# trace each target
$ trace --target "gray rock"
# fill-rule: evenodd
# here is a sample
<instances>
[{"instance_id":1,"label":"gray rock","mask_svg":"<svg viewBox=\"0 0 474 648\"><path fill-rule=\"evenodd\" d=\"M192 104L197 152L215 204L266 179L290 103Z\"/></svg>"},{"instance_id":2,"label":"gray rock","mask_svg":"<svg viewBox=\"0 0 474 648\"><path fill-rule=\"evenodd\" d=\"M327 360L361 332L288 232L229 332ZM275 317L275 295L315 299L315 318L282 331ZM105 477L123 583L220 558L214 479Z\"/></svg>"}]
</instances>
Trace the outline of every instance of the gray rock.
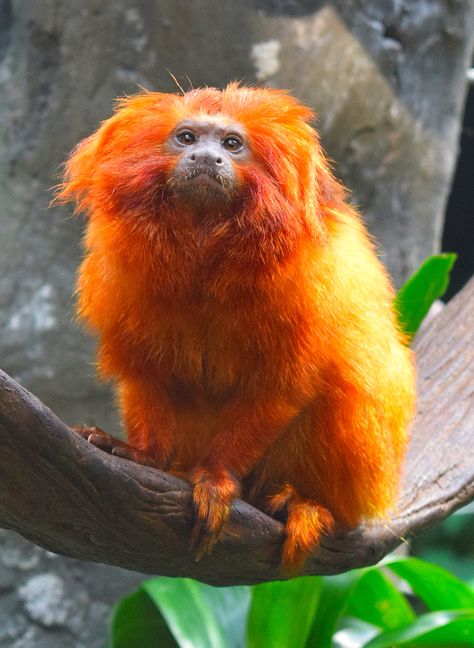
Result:
<instances>
[{"instance_id":1,"label":"gray rock","mask_svg":"<svg viewBox=\"0 0 474 648\"><path fill-rule=\"evenodd\" d=\"M125 594L132 592L142 579L142 575L115 568L78 561L53 554L30 543L11 531L0 530L0 648L37 648L42 646L50 648L103 648L112 605Z\"/></svg>"}]
</instances>

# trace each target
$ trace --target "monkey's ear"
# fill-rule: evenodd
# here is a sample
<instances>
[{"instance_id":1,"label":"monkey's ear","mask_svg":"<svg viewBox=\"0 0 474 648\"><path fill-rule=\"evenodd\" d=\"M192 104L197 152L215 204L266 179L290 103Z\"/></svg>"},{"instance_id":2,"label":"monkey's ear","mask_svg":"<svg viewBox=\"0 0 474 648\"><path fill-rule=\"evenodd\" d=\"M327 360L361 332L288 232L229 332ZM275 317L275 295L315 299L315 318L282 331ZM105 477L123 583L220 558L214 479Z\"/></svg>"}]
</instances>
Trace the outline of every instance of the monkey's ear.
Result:
<instances>
[{"instance_id":1,"label":"monkey's ear","mask_svg":"<svg viewBox=\"0 0 474 648\"><path fill-rule=\"evenodd\" d=\"M93 184L94 167L97 160L98 136L97 132L83 140L74 148L64 165L63 182L59 185L53 201L61 204L76 201L76 211L81 211L86 210L89 205L89 197Z\"/></svg>"},{"instance_id":2,"label":"monkey's ear","mask_svg":"<svg viewBox=\"0 0 474 648\"><path fill-rule=\"evenodd\" d=\"M73 150L64 165L63 180L58 187L53 201L62 204L76 201L76 211L87 211L91 206L91 198L97 177L97 173L104 147L115 128L115 124L113 118L103 123L100 128L91 135L80 142Z\"/></svg>"}]
</instances>

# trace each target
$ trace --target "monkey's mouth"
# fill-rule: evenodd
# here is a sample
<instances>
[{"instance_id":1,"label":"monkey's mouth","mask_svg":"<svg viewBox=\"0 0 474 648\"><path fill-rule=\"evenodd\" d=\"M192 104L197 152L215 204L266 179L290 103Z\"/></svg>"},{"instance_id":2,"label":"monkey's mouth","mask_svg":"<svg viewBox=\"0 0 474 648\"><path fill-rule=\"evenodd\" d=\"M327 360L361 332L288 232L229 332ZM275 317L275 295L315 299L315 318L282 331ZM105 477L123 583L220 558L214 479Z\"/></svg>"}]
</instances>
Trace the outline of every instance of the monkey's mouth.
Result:
<instances>
[{"instance_id":1,"label":"monkey's mouth","mask_svg":"<svg viewBox=\"0 0 474 648\"><path fill-rule=\"evenodd\" d=\"M198 167L189 171L188 171L183 179L184 182L204 187L208 186L212 187L216 185L225 186L224 178L220 172L208 167Z\"/></svg>"},{"instance_id":2,"label":"monkey's mouth","mask_svg":"<svg viewBox=\"0 0 474 648\"><path fill-rule=\"evenodd\" d=\"M217 169L207 166L198 166L186 170L175 176L168 186L172 189L176 197L184 197L188 200L200 202L218 201L219 202L232 200L235 194L236 189L235 182L223 170Z\"/></svg>"}]
</instances>

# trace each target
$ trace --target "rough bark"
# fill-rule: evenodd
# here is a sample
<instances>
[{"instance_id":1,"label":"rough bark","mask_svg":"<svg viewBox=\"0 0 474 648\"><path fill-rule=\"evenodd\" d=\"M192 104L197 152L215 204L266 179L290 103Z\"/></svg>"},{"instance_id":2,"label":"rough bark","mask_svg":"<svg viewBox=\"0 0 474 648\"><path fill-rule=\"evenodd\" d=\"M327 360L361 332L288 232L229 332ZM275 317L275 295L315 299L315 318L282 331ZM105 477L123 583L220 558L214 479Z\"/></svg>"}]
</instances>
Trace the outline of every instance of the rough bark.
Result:
<instances>
[{"instance_id":1,"label":"rough bark","mask_svg":"<svg viewBox=\"0 0 474 648\"><path fill-rule=\"evenodd\" d=\"M217 585L246 584L280 578L279 555L282 539L282 525L243 501L236 501L230 520L212 554L197 562L188 547L193 518L190 488L185 482L168 474L109 455L86 442L63 423L42 403L5 374L1 372L0 411L0 470L3 487L0 493L0 523L49 550L85 560L106 563L151 574L193 577ZM455 509L474 497L474 471L472 443L472 428L474 420L474 279L422 332L416 343L419 377L419 404L404 468L403 484L395 515L389 520L326 539L305 568L305 574L331 574L374 563L405 539L442 519Z\"/></svg>"}]
</instances>

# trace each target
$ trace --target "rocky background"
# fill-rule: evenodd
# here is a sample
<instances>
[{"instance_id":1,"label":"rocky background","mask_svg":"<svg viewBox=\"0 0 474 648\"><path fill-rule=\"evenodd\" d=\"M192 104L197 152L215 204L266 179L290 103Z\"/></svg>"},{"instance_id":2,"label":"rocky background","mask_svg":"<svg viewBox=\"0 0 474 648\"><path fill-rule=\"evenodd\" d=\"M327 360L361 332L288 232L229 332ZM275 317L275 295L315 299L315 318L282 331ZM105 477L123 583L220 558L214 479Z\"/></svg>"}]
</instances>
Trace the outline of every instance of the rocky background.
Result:
<instances>
[{"instance_id":1,"label":"rocky background","mask_svg":"<svg viewBox=\"0 0 474 648\"><path fill-rule=\"evenodd\" d=\"M67 423L96 423L115 433L119 429L110 391L94 383L93 344L74 324L72 296L75 270L80 257L81 219L71 219L69 209L48 206L64 160L71 148L112 111L114 97L135 92L139 85L151 90L176 91L169 69L185 88L204 84L220 86L233 79L287 88L316 110L323 143L335 163L336 172L352 191L352 198L365 214L369 228L381 243L380 252L398 283L439 246L444 210L454 165L474 29L474 3L457 0L336 0L329 2L306 0L194 0L115 0L112 4L96 0L0 0L0 365L54 409ZM55 556L4 530L0 535L0 646L19 648L103 647L110 604L140 581L141 576Z\"/></svg>"}]
</instances>

